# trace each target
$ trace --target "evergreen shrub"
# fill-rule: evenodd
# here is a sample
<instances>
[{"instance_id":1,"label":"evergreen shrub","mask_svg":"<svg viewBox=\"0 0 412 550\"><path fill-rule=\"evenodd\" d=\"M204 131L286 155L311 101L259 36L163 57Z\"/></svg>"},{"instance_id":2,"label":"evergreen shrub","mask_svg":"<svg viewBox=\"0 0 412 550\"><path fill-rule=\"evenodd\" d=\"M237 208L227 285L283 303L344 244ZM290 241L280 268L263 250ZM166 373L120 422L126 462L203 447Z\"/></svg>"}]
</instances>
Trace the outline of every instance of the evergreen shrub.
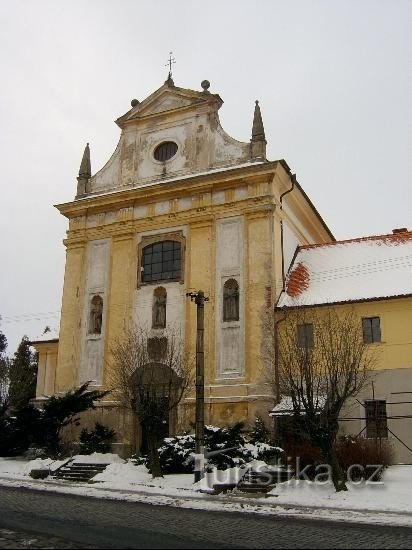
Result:
<instances>
[{"instance_id":1,"label":"evergreen shrub","mask_svg":"<svg viewBox=\"0 0 412 550\"><path fill-rule=\"evenodd\" d=\"M114 439L116 434L115 431L97 422L96 421L94 429L90 431L85 428L81 429L79 452L82 454L88 455L94 453L106 453L111 451L111 444Z\"/></svg>"},{"instance_id":2,"label":"evergreen shrub","mask_svg":"<svg viewBox=\"0 0 412 550\"><path fill-rule=\"evenodd\" d=\"M238 423L232 426L222 428L209 425L205 426L205 453L224 450L224 452L208 457L208 469L215 467L220 470L224 470L237 466L242 466L253 460L261 460L266 461L280 458L283 452L280 448L272 446L264 442L252 442L242 432L244 423ZM194 469L195 439L193 433L164 439L163 443L159 449L161 467L164 474L192 473ZM147 464L147 457L140 457L134 460L136 464Z\"/></svg>"}]
</instances>

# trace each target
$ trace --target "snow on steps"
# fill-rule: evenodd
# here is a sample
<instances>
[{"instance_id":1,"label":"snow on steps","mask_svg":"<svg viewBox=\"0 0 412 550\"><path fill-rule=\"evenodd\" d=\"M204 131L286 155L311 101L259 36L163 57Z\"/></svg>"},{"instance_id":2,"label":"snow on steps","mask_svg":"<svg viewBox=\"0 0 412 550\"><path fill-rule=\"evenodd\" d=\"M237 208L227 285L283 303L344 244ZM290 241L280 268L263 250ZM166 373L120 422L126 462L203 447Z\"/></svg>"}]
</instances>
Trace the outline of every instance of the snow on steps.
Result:
<instances>
[{"instance_id":1,"label":"snow on steps","mask_svg":"<svg viewBox=\"0 0 412 550\"><path fill-rule=\"evenodd\" d=\"M58 479L68 480L78 482L93 482L92 479L98 474L102 473L109 464L118 463L124 463L125 461L115 454L109 453L94 453L90 455L77 455L68 460L55 471L52 477Z\"/></svg>"},{"instance_id":2,"label":"snow on steps","mask_svg":"<svg viewBox=\"0 0 412 550\"><path fill-rule=\"evenodd\" d=\"M105 470L108 464L96 463L87 463L75 462L74 460L70 460L55 471L52 477L56 479L66 480L76 482L92 482L92 478Z\"/></svg>"}]
</instances>

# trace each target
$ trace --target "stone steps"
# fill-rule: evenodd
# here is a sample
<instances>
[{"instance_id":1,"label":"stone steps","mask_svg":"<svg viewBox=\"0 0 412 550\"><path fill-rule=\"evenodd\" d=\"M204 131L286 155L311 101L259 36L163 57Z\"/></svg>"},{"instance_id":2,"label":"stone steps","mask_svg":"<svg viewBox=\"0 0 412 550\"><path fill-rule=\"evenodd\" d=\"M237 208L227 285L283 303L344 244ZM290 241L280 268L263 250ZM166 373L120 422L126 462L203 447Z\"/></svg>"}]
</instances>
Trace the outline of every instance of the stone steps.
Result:
<instances>
[{"instance_id":1,"label":"stone steps","mask_svg":"<svg viewBox=\"0 0 412 550\"><path fill-rule=\"evenodd\" d=\"M104 471L108 464L98 464L86 463L70 462L63 465L55 471L52 477L56 479L65 480L75 482L92 482L93 477L100 473Z\"/></svg>"}]
</instances>

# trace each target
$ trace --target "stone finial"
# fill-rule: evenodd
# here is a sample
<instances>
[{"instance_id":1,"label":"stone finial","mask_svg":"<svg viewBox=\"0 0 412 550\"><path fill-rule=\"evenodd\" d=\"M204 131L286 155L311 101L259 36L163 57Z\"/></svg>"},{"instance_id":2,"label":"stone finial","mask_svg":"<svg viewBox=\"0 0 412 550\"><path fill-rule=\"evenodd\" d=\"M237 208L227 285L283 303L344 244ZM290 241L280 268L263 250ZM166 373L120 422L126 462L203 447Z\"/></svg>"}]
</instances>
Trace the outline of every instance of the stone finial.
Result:
<instances>
[{"instance_id":1,"label":"stone finial","mask_svg":"<svg viewBox=\"0 0 412 550\"><path fill-rule=\"evenodd\" d=\"M91 169L90 152L89 143L87 143L83 154L82 160L80 165L79 174L77 178L78 184L77 189L77 193L76 197L84 195L87 191L87 184L91 176Z\"/></svg>"},{"instance_id":2,"label":"stone finial","mask_svg":"<svg viewBox=\"0 0 412 550\"><path fill-rule=\"evenodd\" d=\"M266 141L265 134L261 112L258 100L256 100L255 105L253 121L252 129L251 146L251 159L266 159Z\"/></svg>"},{"instance_id":3,"label":"stone finial","mask_svg":"<svg viewBox=\"0 0 412 550\"><path fill-rule=\"evenodd\" d=\"M253 122L252 131L252 141L260 141L265 140L265 133L262 118L261 112L258 100L256 100L255 105Z\"/></svg>"},{"instance_id":4,"label":"stone finial","mask_svg":"<svg viewBox=\"0 0 412 550\"><path fill-rule=\"evenodd\" d=\"M208 80L204 80L201 82L201 86L202 88L204 93L210 93L209 90L210 86L210 82Z\"/></svg>"},{"instance_id":5,"label":"stone finial","mask_svg":"<svg viewBox=\"0 0 412 550\"><path fill-rule=\"evenodd\" d=\"M139 100L135 99L132 99L131 102L131 107L133 108L135 107L139 104Z\"/></svg>"},{"instance_id":6,"label":"stone finial","mask_svg":"<svg viewBox=\"0 0 412 550\"><path fill-rule=\"evenodd\" d=\"M87 178L87 179L91 177L91 171L90 152L89 143L87 143L85 148L84 151L79 171L79 178Z\"/></svg>"}]
</instances>

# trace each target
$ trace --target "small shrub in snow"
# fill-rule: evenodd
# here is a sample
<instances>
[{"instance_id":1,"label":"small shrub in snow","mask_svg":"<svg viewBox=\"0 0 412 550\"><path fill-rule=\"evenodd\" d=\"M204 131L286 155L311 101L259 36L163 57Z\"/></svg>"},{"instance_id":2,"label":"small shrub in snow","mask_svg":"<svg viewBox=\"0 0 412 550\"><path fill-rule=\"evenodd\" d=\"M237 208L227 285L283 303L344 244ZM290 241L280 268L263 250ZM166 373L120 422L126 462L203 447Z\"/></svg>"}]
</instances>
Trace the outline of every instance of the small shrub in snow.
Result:
<instances>
[{"instance_id":1,"label":"small shrub in snow","mask_svg":"<svg viewBox=\"0 0 412 550\"><path fill-rule=\"evenodd\" d=\"M373 481L379 481L383 473L384 469L393 463L393 450L389 442L385 439L378 440L361 437L349 436L341 436L335 443L336 451L340 466L344 472L348 472L348 469L353 465L359 465L363 468L352 468L350 476L352 481L357 481L363 478L369 478L377 468L371 468L372 465L382 465L381 470L373 477Z\"/></svg>"},{"instance_id":2,"label":"small shrub in snow","mask_svg":"<svg viewBox=\"0 0 412 550\"><path fill-rule=\"evenodd\" d=\"M85 428L81 429L79 452L81 454L88 455L94 453L107 453L111 451L111 444L115 436L115 431L97 422L96 421L94 430L89 431Z\"/></svg>"},{"instance_id":3,"label":"small shrub in snow","mask_svg":"<svg viewBox=\"0 0 412 550\"><path fill-rule=\"evenodd\" d=\"M257 416L255 420L255 423L251 431L250 436L250 443L265 443L270 444L270 439L268 430L264 422L261 417Z\"/></svg>"},{"instance_id":4,"label":"small shrub in snow","mask_svg":"<svg viewBox=\"0 0 412 550\"><path fill-rule=\"evenodd\" d=\"M289 466L298 471L304 471L305 473L310 479L314 479L316 475L316 467L324 462L320 450L316 447L308 440L303 439L299 441L292 439L284 442L285 455L284 456Z\"/></svg>"}]
</instances>

